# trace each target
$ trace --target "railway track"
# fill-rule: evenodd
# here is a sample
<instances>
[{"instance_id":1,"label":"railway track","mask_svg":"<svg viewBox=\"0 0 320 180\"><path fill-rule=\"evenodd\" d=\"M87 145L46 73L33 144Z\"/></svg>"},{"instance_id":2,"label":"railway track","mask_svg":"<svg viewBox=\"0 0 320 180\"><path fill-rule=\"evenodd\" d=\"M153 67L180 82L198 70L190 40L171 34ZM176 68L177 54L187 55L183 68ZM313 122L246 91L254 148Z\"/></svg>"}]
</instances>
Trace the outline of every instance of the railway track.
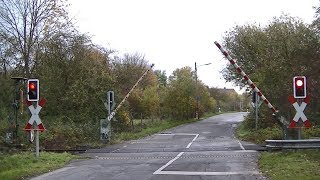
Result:
<instances>
[{"instance_id":1,"label":"railway track","mask_svg":"<svg viewBox=\"0 0 320 180\"><path fill-rule=\"evenodd\" d=\"M63 153L65 152L73 154L80 154L84 153L89 149L43 149L39 151L44 152L50 152Z\"/></svg>"}]
</instances>

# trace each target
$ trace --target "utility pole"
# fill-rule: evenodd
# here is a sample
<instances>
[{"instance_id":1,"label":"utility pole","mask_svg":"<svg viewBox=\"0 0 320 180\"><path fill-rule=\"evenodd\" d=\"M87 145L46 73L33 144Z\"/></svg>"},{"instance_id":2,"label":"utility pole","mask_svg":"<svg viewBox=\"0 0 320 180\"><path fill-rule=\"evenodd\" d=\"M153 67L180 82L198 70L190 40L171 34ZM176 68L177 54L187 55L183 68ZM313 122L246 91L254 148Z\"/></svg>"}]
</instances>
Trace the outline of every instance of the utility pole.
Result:
<instances>
[{"instance_id":1,"label":"utility pole","mask_svg":"<svg viewBox=\"0 0 320 180\"><path fill-rule=\"evenodd\" d=\"M197 119L201 118L199 116L199 102L200 104L199 100L199 96L198 83L197 67L204 66L212 64L213 63L209 63L197 66L197 64L195 61L195 72L196 88L196 119Z\"/></svg>"},{"instance_id":2,"label":"utility pole","mask_svg":"<svg viewBox=\"0 0 320 180\"><path fill-rule=\"evenodd\" d=\"M255 102L255 130L259 129L258 128L258 111L259 107L258 103L259 99L257 98L259 98L257 93L255 91L253 95L254 96L256 97L254 97L255 101L254 104Z\"/></svg>"},{"instance_id":3,"label":"utility pole","mask_svg":"<svg viewBox=\"0 0 320 180\"><path fill-rule=\"evenodd\" d=\"M196 87L196 119L199 119L199 101L198 88L198 84L197 69L197 65L195 61L195 73Z\"/></svg>"}]
</instances>

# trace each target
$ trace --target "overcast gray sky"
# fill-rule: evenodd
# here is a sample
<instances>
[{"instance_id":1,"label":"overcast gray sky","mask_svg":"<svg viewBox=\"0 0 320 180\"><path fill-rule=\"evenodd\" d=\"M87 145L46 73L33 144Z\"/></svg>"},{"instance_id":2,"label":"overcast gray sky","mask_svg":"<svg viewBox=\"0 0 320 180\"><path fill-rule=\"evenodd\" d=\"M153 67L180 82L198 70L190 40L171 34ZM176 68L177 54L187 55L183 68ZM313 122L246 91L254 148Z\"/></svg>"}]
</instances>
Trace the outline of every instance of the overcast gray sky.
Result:
<instances>
[{"instance_id":1,"label":"overcast gray sky","mask_svg":"<svg viewBox=\"0 0 320 180\"><path fill-rule=\"evenodd\" d=\"M320 0L207 0L89 0L68 0L71 4L70 9L71 15L75 18L80 31L84 33L87 33L93 37L93 42L119 51L119 55L126 53L131 53L138 52L145 55L146 59L151 63L155 64L155 69L166 70L168 76L174 70L186 66L194 67L195 61L199 65L209 63L213 65L198 67L198 78L211 87L230 88L235 87L230 83L226 83L220 72L228 62L223 57L214 45L214 41L221 42L224 33L236 25L250 24L254 23L262 25L268 24L274 17L278 17L284 13L294 17L300 17L305 23L310 23L314 18L315 11L312 7L320 5Z\"/></svg>"}]
</instances>

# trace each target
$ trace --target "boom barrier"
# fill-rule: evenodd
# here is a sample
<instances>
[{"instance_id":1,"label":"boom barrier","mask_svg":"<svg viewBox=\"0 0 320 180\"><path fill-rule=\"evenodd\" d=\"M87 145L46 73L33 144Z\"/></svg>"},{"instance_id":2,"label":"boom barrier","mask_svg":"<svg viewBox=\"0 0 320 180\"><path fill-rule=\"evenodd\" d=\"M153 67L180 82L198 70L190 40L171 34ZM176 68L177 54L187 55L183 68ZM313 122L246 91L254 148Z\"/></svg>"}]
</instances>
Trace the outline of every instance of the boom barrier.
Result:
<instances>
[{"instance_id":1,"label":"boom barrier","mask_svg":"<svg viewBox=\"0 0 320 180\"><path fill-rule=\"evenodd\" d=\"M219 49L222 53L230 62L236 69L244 78L249 84L249 85L261 98L264 102L274 114L278 113L278 109L277 111L275 108L268 100L259 89L251 80L249 77L241 68L236 62L236 60L232 59L232 58L224 48L216 41L215 40L215 44Z\"/></svg>"},{"instance_id":2,"label":"boom barrier","mask_svg":"<svg viewBox=\"0 0 320 180\"><path fill-rule=\"evenodd\" d=\"M147 74L150 70L151 69L153 68L154 64L152 64L150 68L148 68L138 80L135 84L127 94L124 98L119 104L110 114L107 118L108 122L109 121L114 117L116 113L123 104L125 102L132 92L136 87L142 80Z\"/></svg>"}]
</instances>

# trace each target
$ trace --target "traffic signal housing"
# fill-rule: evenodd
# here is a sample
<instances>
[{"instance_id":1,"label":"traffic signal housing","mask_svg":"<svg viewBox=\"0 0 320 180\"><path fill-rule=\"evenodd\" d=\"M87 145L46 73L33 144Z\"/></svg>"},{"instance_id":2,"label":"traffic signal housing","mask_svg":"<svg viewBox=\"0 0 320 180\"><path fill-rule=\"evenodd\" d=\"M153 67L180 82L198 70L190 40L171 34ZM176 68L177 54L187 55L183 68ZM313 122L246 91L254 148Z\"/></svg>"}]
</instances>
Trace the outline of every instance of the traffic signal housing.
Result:
<instances>
[{"instance_id":1,"label":"traffic signal housing","mask_svg":"<svg viewBox=\"0 0 320 180\"><path fill-rule=\"evenodd\" d=\"M252 102L255 103L256 103L257 99L255 98L257 98L256 91L253 91L252 94Z\"/></svg>"},{"instance_id":2,"label":"traffic signal housing","mask_svg":"<svg viewBox=\"0 0 320 180\"><path fill-rule=\"evenodd\" d=\"M304 76L295 76L293 79L293 84L294 94L294 98L306 98L306 87L307 89L306 77Z\"/></svg>"},{"instance_id":3,"label":"traffic signal housing","mask_svg":"<svg viewBox=\"0 0 320 180\"><path fill-rule=\"evenodd\" d=\"M110 112L111 114L111 111L114 107L115 104L114 99L114 92L112 91L108 91L107 94L107 98L108 108L110 109L108 109Z\"/></svg>"},{"instance_id":4,"label":"traffic signal housing","mask_svg":"<svg viewBox=\"0 0 320 180\"><path fill-rule=\"evenodd\" d=\"M29 79L27 82L27 100L30 101L39 101L39 80L37 79Z\"/></svg>"}]
</instances>

